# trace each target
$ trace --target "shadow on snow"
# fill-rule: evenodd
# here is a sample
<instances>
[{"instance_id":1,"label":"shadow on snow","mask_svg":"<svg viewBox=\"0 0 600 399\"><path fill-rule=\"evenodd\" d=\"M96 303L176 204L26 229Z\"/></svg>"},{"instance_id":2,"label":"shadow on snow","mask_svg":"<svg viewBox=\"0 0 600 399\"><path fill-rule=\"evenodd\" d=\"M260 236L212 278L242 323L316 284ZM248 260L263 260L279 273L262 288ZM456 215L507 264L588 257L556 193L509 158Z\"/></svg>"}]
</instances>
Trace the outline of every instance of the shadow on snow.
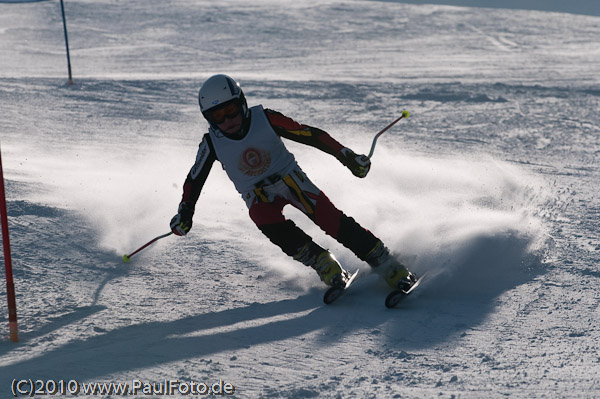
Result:
<instances>
[{"instance_id":1,"label":"shadow on snow","mask_svg":"<svg viewBox=\"0 0 600 399\"><path fill-rule=\"evenodd\" d=\"M383 356L401 356L409 350L431 347L480 324L495 307L497 297L504 292L529 281L542 271L539 260L528 258L527 241L510 236L476 238L464 249L464 257L454 270L436 270L423 287L401 305L399 309L389 310L383 307L384 290L373 289L380 282L367 279L332 306L320 305L320 292L310 292L297 298L250 305L218 312L211 312L168 322L153 322L124 327L84 340L73 341L34 358L0 368L0 374L44 378L65 376L82 380L118 372L132 370L190 358L208 357L218 353L242 350L258 345L286 340L324 329L314 345L334 346L343 337L359 332L381 340L381 352L368 349L367 353ZM81 317L99 310L98 305L78 310ZM258 320L278 317L285 317L259 324ZM45 327L35 335L43 334L49 327Z\"/></svg>"}]
</instances>

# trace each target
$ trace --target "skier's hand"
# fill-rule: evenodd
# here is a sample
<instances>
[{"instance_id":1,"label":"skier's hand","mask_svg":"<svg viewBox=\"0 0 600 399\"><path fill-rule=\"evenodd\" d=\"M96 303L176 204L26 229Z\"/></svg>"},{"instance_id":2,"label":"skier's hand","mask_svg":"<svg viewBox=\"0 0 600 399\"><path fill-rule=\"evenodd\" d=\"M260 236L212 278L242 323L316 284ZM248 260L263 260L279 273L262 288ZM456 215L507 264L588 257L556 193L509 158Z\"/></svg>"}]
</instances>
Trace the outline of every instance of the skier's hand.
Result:
<instances>
[{"instance_id":1,"label":"skier's hand","mask_svg":"<svg viewBox=\"0 0 600 399\"><path fill-rule=\"evenodd\" d=\"M370 169L371 163L369 158L365 155L358 155L348 148L343 148L337 158L339 159L341 163L347 167L354 175L358 177L363 178L367 175Z\"/></svg>"},{"instance_id":2,"label":"skier's hand","mask_svg":"<svg viewBox=\"0 0 600 399\"><path fill-rule=\"evenodd\" d=\"M192 226L192 219L194 212L194 208L190 206L184 202L180 202L178 214L174 216L171 220L170 225L172 232L176 235L181 236L185 236L190 230Z\"/></svg>"}]
</instances>

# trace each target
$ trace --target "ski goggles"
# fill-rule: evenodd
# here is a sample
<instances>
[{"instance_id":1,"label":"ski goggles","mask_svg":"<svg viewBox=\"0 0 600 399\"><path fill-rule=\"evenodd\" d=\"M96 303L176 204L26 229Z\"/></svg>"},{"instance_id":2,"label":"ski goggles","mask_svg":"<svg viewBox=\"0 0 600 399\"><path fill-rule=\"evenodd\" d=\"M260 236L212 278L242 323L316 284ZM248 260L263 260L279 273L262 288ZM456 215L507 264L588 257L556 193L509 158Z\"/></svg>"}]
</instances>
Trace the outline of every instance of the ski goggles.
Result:
<instances>
[{"instance_id":1,"label":"ski goggles","mask_svg":"<svg viewBox=\"0 0 600 399\"><path fill-rule=\"evenodd\" d=\"M231 119L235 117L241 113L241 108L240 104L236 101L232 101L214 110L209 110L208 115L211 121L216 124L220 124L224 122L226 118Z\"/></svg>"}]
</instances>

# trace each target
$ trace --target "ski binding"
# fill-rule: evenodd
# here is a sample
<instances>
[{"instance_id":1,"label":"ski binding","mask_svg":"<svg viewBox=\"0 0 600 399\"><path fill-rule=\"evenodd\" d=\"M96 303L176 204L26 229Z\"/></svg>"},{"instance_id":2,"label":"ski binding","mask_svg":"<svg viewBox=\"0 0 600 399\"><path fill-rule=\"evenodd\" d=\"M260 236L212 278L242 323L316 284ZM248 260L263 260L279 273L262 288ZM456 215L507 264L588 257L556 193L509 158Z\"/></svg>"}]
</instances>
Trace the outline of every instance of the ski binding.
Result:
<instances>
[{"instance_id":1,"label":"ski binding","mask_svg":"<svg viewBox=\"0 0 600 399\"><path fill-rule=\"evenodd\" d=\"M331 287L326 291L324 295L323 300L325 304L331 304L341 296L348 289L355 279L358 274L360 269L357 269L349 278L344 287L335 286L337 287Z\"/></svg>"},{"instance_id":2,"label":"ski binding","mask_svg":"<svg viewBox=\"0 0 600 399\"><path fill-rule=\"evenodd\" d=\"M417 279L417 281L407 290L397 289L393 291L386 297L385 304L386 308L393 308L397 306L403 299L414 291L420 284L425 277L426 273Z\"/></svg>"}]
</instances>

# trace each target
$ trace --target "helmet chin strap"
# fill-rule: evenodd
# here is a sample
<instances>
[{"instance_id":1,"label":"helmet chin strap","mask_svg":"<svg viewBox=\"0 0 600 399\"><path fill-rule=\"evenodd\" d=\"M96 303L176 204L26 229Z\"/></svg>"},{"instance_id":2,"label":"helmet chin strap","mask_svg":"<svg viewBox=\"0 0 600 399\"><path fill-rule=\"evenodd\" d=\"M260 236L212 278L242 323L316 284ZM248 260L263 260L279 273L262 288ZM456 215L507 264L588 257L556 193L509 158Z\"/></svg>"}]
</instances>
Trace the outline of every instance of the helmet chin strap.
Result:
<instances>
[{"instance_id":1,"label":"helmet chin strap","mask_svg":"<svg viewBox=\"0 0 600 399\"><path fill-rule=\"evenodd\" d=\"M238 132L231 134L221 131L222 134L228 138L235 140L240 140L244 138L245 136L245 132L243 128L241 128Z\"/></svg>"}]
</instances>

